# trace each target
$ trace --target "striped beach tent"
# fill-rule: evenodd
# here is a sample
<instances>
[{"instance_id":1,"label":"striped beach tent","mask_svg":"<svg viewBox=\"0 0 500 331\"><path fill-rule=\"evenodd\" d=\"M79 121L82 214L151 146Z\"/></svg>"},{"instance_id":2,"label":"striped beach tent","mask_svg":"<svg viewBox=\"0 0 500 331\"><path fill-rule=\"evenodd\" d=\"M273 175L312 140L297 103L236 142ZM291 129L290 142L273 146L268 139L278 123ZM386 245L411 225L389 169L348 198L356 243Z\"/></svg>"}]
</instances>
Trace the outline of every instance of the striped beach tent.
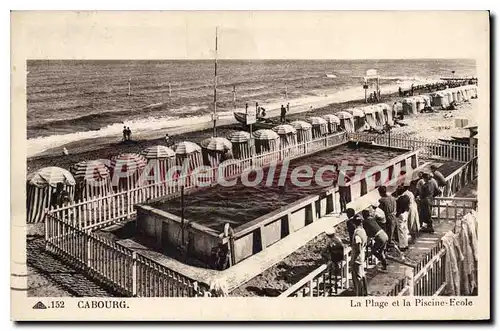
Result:
<instances>
[{"instance_id":1,"label":"striped beach tent","mask_svg":"<svg viewBox=\"0 0 500 331\"><path fill-rule=\"evenodd\" d=\"M123 189L128 190L140 185L144 184L140 182L141 177L147 164L147 160L142 155L133 153L124 153L112 158L110 169L113 189L117 192Z\"/></svg>"},{"instance_id":2,"label":"striped beach tent","mask_svg":"<svg viewBox=\"0 0 500 331\"><path fill-rule=\"evenodd\" d=\"M148 177L151 180L148 180L149 183L156 182L164 182L168 180L167 176L168 170L174 168L176 161L175 156L175 152L170 148L166 146L160 145L156 145L147 148L141 152L141 155L147 160Z\"/></svg>"},{"instance_id":3,"label":"striped beach tent","mask_svg":"<svg viewBox=\"0 0 500 331\"><path fill-rule=\"evenodd\" d=\"M327 121L328 131L331 134L337 132L339 127L340 127L340 119L335 115L331 114L327 114L321 117Z\"/></svg>"},{"instance_id":4,"label":"striped beach tent","mask_svg":"<svg viewBox=\"0 0 500 331\"><path fill-rule=\"evenodd\" d=\"M181 176L188 176L194 170L202 166L203 166L203 160L201 147L197 144L192 142L184 141L177 144L175 149L176 157L176 165L182 167L182 171ZM191 183L188 179L185 183L186 186L190 186Z\"/></svg>"},{"instance_id":5,"label":"striped beach tent","mask_svg":"<svg viewBox=\"0 0 500 331\"><path fill-rule=\"evenodd\" d=\"M303 121L298 120L290 123L291 126L296 129L297 133L297 137L298 143L303 143L308 142L312 140L312 126L310 123Z\"/></svg>"},{"instance_id":6,"label":"striped beach tent","mask_svg":"<svg viewBox=\"0 0 500 331\"><path fill-rule=\"evenodd\" d=\"M375 107L373 106L367 106L361 108L365 115L365 123L371 128L375 128L373 129L379 128L379 126L376 120L375 111Z\"/></svg>"},{"instance_id":7,"label":"striped beach tent","mask_svg":"<svg viewBox=\"0 0 500 331\"><path fill-rule=\"evenodd\" d=\"M342 129L349 133L353 133L354 131L354 122L353 117L350 113L343 111L339 111L341 112L336 113L336 115L340 120L340 125Z\"/></svg>"},{"instance_id":8,"label":"striped beach tent","mask_svg":"<svg viewBox=\"0 0 500 331\"><path fill-rule=\"evenodd\" d=\"M419 95L414 97L416 105L416 109L417 113L420 113L425 107L425 99L421 96Z\"/></svg>"},{"instance_id":9,"label":"striped beach tent","mask_svg":"<svg viewBox=\"0 0 500 331\"><path fill-rule=\"evenodd\" d=\"M297 145L297 131L293 126L286 124L282 124L273 128L273 132L274 131L279 135L280 139L280 148L285 148L295 146Z\"/></svg>"},{"instance_id":10,"label":"striped beach tent","mask_svg":"<svg viewBox=\"0 0 500 331\"><path fill-rule=\"evenodd\" d=\"M320 117L311 117L306 120L312 125L312 133L313 139L317 139L322 137L328 133L328 124L326 120Z\"/></svg>"},{"instance_id":11,"label":"striped beach tent","mask_svg":"<svg viewBox=\"0 0 500 331\"><path fill-rule=\"evenodd\" d=\"M27 177L27 223L35 223L43 221L44 213L45 209L56 207L55 195L58 185L62 185L62 189L67 192L70 200L74 201L75 187L76 181L70 172L64 169L57 167L46 167L32 173Z\"/></svg>"},{"instance_id":12,"label":"striped beach tent","mask_svg":"<svg viewBox=\"0 0 500 331\"><path fill-rule=\"evenodd\" d=\"M70 171L74 177L76 184L75 197L77 201L87 200L108 195L112 193L111 178L109 170L104 163L98 160L92 160L90 161L82 161L70 167Z\"/></svg>"},{"instance_id":13,"label":"striped beach tent","mask_svg":"<svg viewBox=\"0 0 500 331\"><path fill-rule=\"evenodd\" d=\"M245 131L237 131L232 133L229 137L230 142L232 143L232 147L233 157L236 159L246 159L250 158L252 154L251 149L251 137L249 133Z\"/></svg>"},{"instance_id":14,"label":"striped beach tent","mask_svg":"<svg viewBox=\"0 0 500 331\"><path fill-rule=\"evenodd\" d=\"M279 135L272 130L266 129L262 129L255 131L253 135L254 135L256 152L258 154L277 151L279 148Z\"/></svg>"},{"instance_id":15,"label":"striped beach tent","mask_svg":"<svg viewBox=\"0 0 500 331\"><path fill-rule=\"evenodd\" d=\"M403 100L403 113L406 115L412 115L417 113L417 106L416 99L413 97L409 97L404 99ZM447 98L443 95L442 96L443 98Z\"/></svg>"},{"instance_id":16,"label":"striped beach tent","mask_svg":"<svg viewBox=\"0 0 500 331\"><path fill-rule=\"evenodd\" d=\"M222 162L228 159L232 158L232 143L227 138L221 137L211 137L204 140L200 143L202 149L202 153L204 164L213 168L218 166Z\"/></svg>"}]
</instances>

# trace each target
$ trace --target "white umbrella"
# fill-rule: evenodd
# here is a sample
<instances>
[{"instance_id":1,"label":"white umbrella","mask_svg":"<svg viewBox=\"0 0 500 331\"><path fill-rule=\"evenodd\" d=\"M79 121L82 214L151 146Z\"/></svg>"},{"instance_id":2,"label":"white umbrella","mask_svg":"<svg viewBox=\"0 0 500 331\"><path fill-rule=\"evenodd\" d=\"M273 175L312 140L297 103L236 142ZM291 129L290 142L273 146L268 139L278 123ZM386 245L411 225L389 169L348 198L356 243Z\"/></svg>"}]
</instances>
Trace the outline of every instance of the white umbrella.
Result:
<instances>
[{"instance_id":1,"label":"white umbrella","mask_svg":"<svg viewBox=\"0 0 500 331\"><path fill-rule=\"evenodd\" d=\"M328 122L324 119L320 117L310 117L309 119L308 117L308 122L312 124L313 126L318 125L326 125L327 123Z\"/></svg>"},{"instance_id":2,"label":"white umbrella","mask_svg":"<svg viewBox=\"0 0 500 331\"><path fill-rule=\"evenodd\" d=\"M297 130L306 130L311 128L312 127L310 123L303 121L298 120L290 123L291 126Z\"/></svg>"},{"instance_id":3,"label":"white umbrella","mask_svg":"<svg viewBox=\"0 0 500 331\"><path fill-rule=\"evenodd\" d=\"M199 151L201 151L201 147L195 143L186 141L185 141L178 143L176 148L175 151L176 155L184 155L193 153Z\"/></svg>"},{"instance_id":4,"label":"white umbrella","mask_svg":"<svg viewBox=\"0 0 500 331\"><path fill-rule=\"evenodd\" d=\"M146 148L148 149L143 150L141 154L147 159L163 159L168 158L175 157L175 152L170 148L165 146L159 145L155 145L157 146L153 146Z\"/></svg>"},{"instance_id":5,"label":"white umbrella","mask_svg":"<svg viewBox=\"0 0 500 331\"><path fill-rule=\"evenodd\" d=\"M296 133L296 129L291 125L286 124L282 124L273 128L273 132L274 131L280 135L286 135L292 133Z\"/></svg>"},{"instance_id":6,"label":"white umbrella","mask_svg":"<svg viewBox=\"0 0 500 331\"><path fill-rule=\"evenodd\" d=\"M340 124L340 118L335 115L331 114L327 114L321 117L326 120L328 123L333 124Z\"/></svg>"},{"instance_id":7,"label":"white umbrella","mask_svg":"<svg viewBox=\"0 0 500 331\"><path fill-rule=\"evenodd\" d=\"M258 140L274 140L279 138L278 134L275 132L271 130L267 129L261 129L254 132L254 138Z\"/></svg>"},{"instance_id":8,"label":"white umbrella","mask_svg":"<svg viewBox=\"0 0 500 331\"><path fill-rule=\"evenodd\" d=\"M204 140L200 144L202 148L212 151L219 151L224 152L231 149L232 148L232 144L228 139L221 137L212 137Z\"/></svg>"},{"instance_id":9,"label":"white umbrella","mask_svg":"<svg viewBox=\"0 0 500 331\"><path fill-rule=\"evenodd\" d=\"M247 142L249 139L250 141L250 135L248 132L244 131L236 131L238 132L234 132L230 135L229 140L233 143L238 143Z\"/></svg>"},{"instance_id":10,"label":"white umbrella","mask_svg":"<svg viewBox=\"0 0 500 331\"><path fill-rule=\"evenodd\" d=\"M339 119L352 119L353 117L350 113L343 111L341 111L337 113L336 114Z\"/></svg>"},{"instance_id":11,"label":"white umbrella","mask_svg":"<svg viewBox=\"0 0 500 331\"><path fill-rule=\"evenodd\" d=\"M67 170L62 168L56 167L47 167L39 170L33 173L28 176L28 184L33 185L37 187L45 187L49 186L56 187L58 183L62 183L65 185L75 185L75 180L72 174Z\"/></svg>"}]
</instances>

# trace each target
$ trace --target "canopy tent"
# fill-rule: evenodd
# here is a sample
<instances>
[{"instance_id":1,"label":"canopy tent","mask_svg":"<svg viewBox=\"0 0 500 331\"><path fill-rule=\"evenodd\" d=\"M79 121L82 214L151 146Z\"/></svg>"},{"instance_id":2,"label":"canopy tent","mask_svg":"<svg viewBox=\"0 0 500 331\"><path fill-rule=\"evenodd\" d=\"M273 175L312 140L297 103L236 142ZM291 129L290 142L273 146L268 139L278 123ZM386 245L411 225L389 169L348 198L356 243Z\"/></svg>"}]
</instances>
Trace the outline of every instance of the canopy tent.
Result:
<instances>
[{"instance_id":1,"label":"canopy tent","mask_svg":"<svg viewBox=\"0 0 500 331\"><path fill-rule=\"evenodd\" d=\"M232 143L227 139L223 137L213 137L205 139L201 143L202 153L204 164L213 168L218 166L219 164L228 159L232 159Z\"/></svg>"},{"instance_id":2,"label":"canopy tent","mask_svg":"<svg viewBox=\"0 0 500 331\"><path fill-rule=\"evenodd\" d=\"M403 104L403 113L406 115L412 115L417 113L418 112L417 107L417 103L415 98L413 97L407 97L409 98L404 98L403 101L402 106Z\"/></svg>"},{"instance_id":3,"label":"canopy tent","mask_svg":"<svg viewBox=\"0 0 500 331\"><path fill-rule=\"evenodd\" d=\"M111 160L110 173L111 171L112 185L116 193L122 189L129 190L136 186L141 186L143 183L139 180L143 178L143 171L147 164L147 160L142 155L133 153L126 153L113 157Z\"/></svg>"},{"instance_id":4,"label":"canopy tent","mask_svg":"<svg viewBox=\"0 0 500 331\"><path fill-rule=\"evenodd\" d=\"M330 134L337 132L340 126L340 119L335 115L331 114L327 114L321 117L326 120L328 125L328 130Z\"/></svg>"},{"instance_id":5,"label":"canopy tent","mask_svg":"<svg viewBox=\"0 0 500 331\"><path fill-rule=\"evenodd\" d=\"M57 167L45 167L27 176L27 223L36 223L44 221L44 211L49 208L51 209L56 208L65 202L60 199L62 197L61 192L65 191L70 201L74 200L75 189L76 181L70 172L64 169Z\"/></svg>"},{"instance_id":6,"label":"canopy tent","mask_svg":"<svg viewBox=\"0 0 500 331\"><path fill-rule=\"evenodd\" d=\"M366 129L366 120L364 112L361 109L357 108L349 108L345 110L345 111L349 113L353 116L354 123L354 127L355 131L362 131Z\"/></svg>"},{"instance_id":7,"label":"canopy tent","mask_svg":"<svg viewBox=\"0 0 500 331\"><path fill-rule=\"evenodd\" d=\"M431 107L431 97L428 95L421 95L420 97L423 99L424 103L424 108L427 107Z\"/></svg>"},{"instance_id":8,"label":"canopy tent","mask_svg":"<svg viewBox=\"0 0 500 331\"><path fill-rule=\"evenodd\" d=\"M443 94L447 99L448 104L450 104L454 101L453 92L452 90L448 89L447 90L443 90L441 91Z\"/></svg>"},{"instance_id":9,"label":"canopy tent","mask_svg":"<svg viewBox=\"0 0 500 331\"><path fill-rule=\"evenodd\" d=\"M457 89L457 103L460 103L464 101L464 98L462 89L458 88Z\"/></svg>"},{"instance_id":10,"label":"canopy tent","mask_svg":"<svg viewBox=\"0 0 500 331\"><path fill-rule=\"evenodd\" d=\"M328 130L328 124L326 120L320 117L311 117L306 120L312 125L312 135L313 139L317 139L322 137L327 134Z\"/></svg>"},{"instance_id":11,"label":"canopy tent","mask_svg":"<svg viewBox=\"0 0 500 331\"><path fill-rule=\"evenodd\" d=\"M342 129L349 133L355 132L354 131L354 122L353 117L350 113L343 111L336 113L337 116L340 120L340 125Z\"/></svg>"},{"instance_id":12,"label":"canopy tent","mask_svg":"<svg viewBox=\"0 0 500 331\"><path fill-rule=\"evenodd\" d=\"M155 145L157 146L152 146L145 149L141 153L146 159L148 163L148 168L151 169L147 177L154 178L154 182L164 182L169 180L168 171L174 167L176 163L175 152L171 148L161 145Z\"/></svg>"},{"instance_id":13,"label":"canopy tent","mask_svg":"<svg viewBox=\"0 0 500 331\"><path fill-rule=\"evenodd\" d=\"M394 123L393 112L391 108L388 104L384 103L382 103L375 105L375 106L380 109L382 116L382 121L383 125L389 124L387 125L392 126L394 125Z\"/></svg>"},{"instance_id":14,"label":"canopy tent","mask_svg":"<svg viewBox=\"0 0 500 331\"><path fill-rule=\"evenodd\" d=\"M296 129L297 133L297 137L298 143L304 143L308 142L312 140L312 126L310 123L303 121L297 120L299 121L294 121L290 123L291 126Z\"/></svg>"},{"instance_id":15,"label":"canopy tent","mask_svg":"<svg viewBox=\"0 0 500 331\"><path fill-rule=\"evenodd\" d=\"M229 137L229 139L232 144L232 154L235 159L246 159L250 158L252 154L251 149L251 137L249 133L245 131L237 131L232 133Z\"/></svg>"},{"instance_id":16,"label":"canopy tent","mask_svg":"<svg viewBox=\"0 0 500 331\"><path fill-rule=\"evenodd\" d=\"M468 86L464 86L462 89L464 102L465 101L469 101L471 96L470 90Z\"/></svg>"},{"instance_id":17,"label":"canopy tent","mask_svg":"<svg viewBox=\"0 0 500 331\"><path fill-rule=\"evenodd\" d=\"M90 161L82 161L70 167L70 171L74 177L76 183L75 196L75 200L80 201L85 200L89 200L93 198L106 196L112 193L111 177L109 170L104 163L98 160L94 160Z\"/></svg>"},{"instance_id":18,"label":"canopy tent","mask_svg":"<svg viewBox=\"0 0 500 331\"><path fill-rule=\"evenodd\" d=\"M273 128L273 132L274 131L279 135L280 139L280 149L296 146L297 144L297 131L293 126L286 124L282 124Z\"/></svg>"},{"instance_id":19,"label":"canopy tent","mask_svg":"<svg viewBox=\"0 0 500 331\"><path fill-rule=\"evenodd\" d=\"M257 154L261 154L265 153L272 152L279 150L279 138L280 138L278 134L272 130L266 129L261 129L254 132L255 146Z\"/></svg>"}]
</instances>

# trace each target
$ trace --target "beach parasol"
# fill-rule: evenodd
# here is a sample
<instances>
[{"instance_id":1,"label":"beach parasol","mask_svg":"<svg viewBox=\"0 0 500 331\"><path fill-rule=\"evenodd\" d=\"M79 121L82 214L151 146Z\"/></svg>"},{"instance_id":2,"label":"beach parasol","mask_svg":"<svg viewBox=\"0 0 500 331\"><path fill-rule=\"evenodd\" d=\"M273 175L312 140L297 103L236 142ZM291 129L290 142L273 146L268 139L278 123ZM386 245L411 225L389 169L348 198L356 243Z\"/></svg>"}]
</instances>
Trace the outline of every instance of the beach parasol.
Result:
<instances>
[{"instance_id":1,"label":"beach parasol","mask_svg":"<svg viewBox=\"0 0 500 331\"><path fill-rule=\"evenodd\" d=\"M40 188L50 186L55 187L60 183L67 185L75 185L75 180L71 173L67 170L62 168L56 167L47 167L39 170L27 176L29 186L30 184Z\"/></svg>"},{"instance_id":2,"label":"beach parasol","mask_svg":"<svg viewBox=\"0 0 500 331\"><path fill-rule=\"evenodd\" d=\"M110 175L108 168L106 167L104 163L98 160L92 160L90 161L82 161L71 166L70 170L74 177L76 181L85 181L89 180L100 181L108 179Z\"/></svg>"},{"instance_id":3,"label":"beach parasol","mask_svg":"<svg viewBox=\"0 0 500 331\"><path fill-rule=\"evenodd\" d=\"M258 130L253 133L255 139L258 140L275 140L279 138L278 134L275 132L269 129L262 129Z\"/></svg>"},{"instance_id":4,"label":"beach parasol","mask_svg":"<svg viewBox=\"0 0 500 331\"><path fill-rule=\"evenodd\" d=\"M326 125L327 123L328 122L324 119L320 117L310 117L309 119L308 117L308 122L312 125L314 126L319 125Z\"/></svg>"},{"instance_id":5,"label":"beach parasol","mask_svg":"<svg viewBox=\"0 0 500 331\"><path fill-rule=\"evenodd\" d=\"M312 127L310 123L303 121L298 120L290 123L290 126L297 130L307 130L311 128Z\"/></svg>"},{"instance_id":6,"label":"beach parasol","mask_svg":"<svg viewBox=\"0 0 500 331\"><path fill-rule=\"evenodd\" d=\"M113 182L111 183L118 189L124 188L128 190L132 188L138 181L142 173L142 170L147 166L147 160L141 155L133 153L124 153L111 158L111 166L110 168Z\"/></svg>"},{"instance_id":7,"label":"beach parasol","mask_svg":"<svg viewBox=\"0 0 500 331\"><path fill-rule=\"evenodd\" d=\"M355 117L363 117L365 116L364 112L361 109L357 108L348 108L350 109L346 109L345 111L352 114Z\"/></svg>"},{"instance_id":8,"label":"beach parasol","mask_svg":"<svg viewBox=\"0 0 500 331\"><path fill-rule=\"evenodd\" d=\"M312 135L314 139L319 138L325 135L328 131L328 124L326 120L320 117L310 117L309 119L308 117L308 122L312 124Z\"/></svg>"},{"instance_id":9,"label":"beach parasol","mask_svg":"<svg viewBox=\"0 0 500 331\"><path fill-rule=\"evenodd\" d=\"M160 159L171 158L175 157L175 152L170 148L165 146L159 145L155 145L157 146L152 146L147 148L141 152L141 155L145 157L145 158L149 160L152 159Z\"/></svg>"},{"instance_id":10,"label":"beach parasol","mask_svg":"<svg viewBox=\"0 0 500 331\"><path fill-rule=\"evenodd\" d=\"M192 153L201 151L201 147L195 143L186 141L185 141L178 143L176 148L175 151L176 155L183 155L190 154Z\"/></svg>"},{"instance_id":11,"label":"beach parasol","mask_svg":"<svg viewBox=\"0 0 500 331\"><path fill-rule=\"evenodd\" d=\"M291 125L286 124L282 124L271 129L279 135L285 135L294 134L296 133L296 129Z\"/></svg>"},{"instance_id":12,"label":"beach parasol","mask_svg":"<svg viewBox=\"0 0 500 331\"><path fill-rule=\"evenodd\" d=\"M350 113L343 111L339 111L341 112L336 113L337 117L342 120L343 119L352 119L353 117Z\"/></svg>"},{"instance_id":13,"label":"beach parasol","mask_svg":"<svg viewBox=\"0 0 500 331\"><path fill-rule=\"evenodd\" d=\"M248 142L250 139L250 135L248 132L244 131L235 131L237 132L233 132L229 137L229 140L233 143L239 143Z\"/></svg>"},{"instance_id":14,"label":"beach parasol","mask_svg":"<svg viewBox=\"0 0 500 331\"><path fill-rule=\"evenodd\" d=\"M321 117L328 122L330 124L340 124L340 118L335 115L331 114L327 114Z\"/></svg>"},{"instance_id":15,"label":"beach parasol","mask_svg":"<svg viewBox=\"0 0 500 331\"><path fill-rule=\"evenodd\" d=\"M44 217L44 210L51 207L54 201L52 201L54 192L57 192L57 185L62 184L64 189L68 194L69 199L73 201L76 181L70 172L64 169L57 167L45 167L27 176L27 223L35 223L43 221Z\"/></svg>"},{"instance_id":16,"label":"beach parasol","mask_svg":"<svg viewBox=\"0 0 500 331\"><path fill-rule=\"evenodd\" d=\"M212 151L216 151L225 152L232 149L232 143L228 139L221 137L212 137L204 140L200 144L202 148Z\"/></svg>"},{"instance_id":17,"label":"beach parasol","mask_svg":"<svg viewBox=\"0 0 500 331\"><path fill-rule=\"evenodd\" d=\"M109 170L104 163L98 160L93 160L89 161L82 161L71 166L70 170L78 184L75 193L77 197L77 200L87 199L98 196L104 196L111 193L111 178Z\"/></svg>"}]
</instances>

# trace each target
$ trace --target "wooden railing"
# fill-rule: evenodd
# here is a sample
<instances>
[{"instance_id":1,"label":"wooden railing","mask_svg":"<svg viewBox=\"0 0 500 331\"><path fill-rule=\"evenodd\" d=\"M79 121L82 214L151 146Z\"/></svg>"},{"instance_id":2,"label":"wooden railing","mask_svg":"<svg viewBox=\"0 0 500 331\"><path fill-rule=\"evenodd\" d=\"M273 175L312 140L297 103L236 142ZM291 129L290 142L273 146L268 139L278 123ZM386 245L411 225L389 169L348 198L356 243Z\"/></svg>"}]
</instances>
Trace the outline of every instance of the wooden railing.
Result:
<instances>
[{"instance_id":1,"label":"wooden railing","mask_svg":"<svg viewBox=\"0 0 500 331\"><path fill-rule=\"evenodd\" d=\"M341 294L349 288L350 278L349 267L349 263L351 255L351 250L348 246L344 251L344 257L339 266L335 267L324 264L319 267L295 284L279 295L279 297L321 297L336 296Z\"/></svg>"},{"instance_id":2,"label":"wooden railing","mask_svg":"<svg viewBox=\"0 0 500 331\"><path fill-rule=\"evenodd\" d=\"M201 180L201 172L193 173L174 180L169 180L133 188L128 190L89 200L81 201L57 208L48 210L48 214L63 220L80 229L95 229L105 227L120 221L128 219L135 215L134 205L163 197L173 196L180 193L182 186L186 189L195 188L201 185L216 185L219 179L223 178L228 179L240 175L246 170L257 167L264 167L273 162L277 162L292 158L299 157L325 149L337 146L348 141L346 132L341 132L277 151L257 155L247 159L226 161L218 167L204 170Z\"/></svg>"},{"instance_id":3,"label":"wooden railing","mask_svg":"<svg viewBox=\"0 0 500 331\"><path fill-rule=\"evenodd\" d=\"M447 184L444 188L443 193L443 197L451 197L453 196L464 187L478 177L478 156L466 163L466 164L447 176L445 179Z\"/></svg>"},{"instance_id":4,"label":"wooden railing","mask_svg":"<svg viewBox=\"0 0 500 331\"><path fill-rule=\"evenodd\" d=\"M409 139L406 137L400 135L390 134L378 134L358 132L359 133L349 133L349 137L351 140L369 143L373 142L374 144L391 147L403 148L412 150L421 149L421 156L430 158L447 160L451 160L459 162L468 162L473 158L477 156L477 147L472 148L468 145L458 143L444 142L426 139Z\"/></svg>"},{"instance_id":5,"label":"wooden railing","mask_svg":"<svg viewBox=\"0 0 500 331\"><path fill-rule=\"evenodd\" d=\"M90 278L99 282L114 292L124 296L151 297L186 297L205 296L205 292L208 291L208 285L199 283L183 275L153 261L142 255L120 245L97 236L89 231L82 230L49 214L46 217L46 249L74 267L82 271Z\"/></svg>"},{"instance_id":6,"label":"wooden railing","mask_svg":"<svg viewBox=\"0 0 500 331\"><path fill-rule=\"evenodd\" d=\"M397 281L394 286L387 295L390 296L402 296L406 295L411 296L434 296L442 294L446 287L446 250L441 240L437 245L431 249L417 265L413 265L406 264L408 267L405 277ZM464 216L477 208L477 198L436 198L434 208L438 208L438 220L450 220L454 221L456 225L453 232L455 232Z\"/></svg>"}]
</instances>

